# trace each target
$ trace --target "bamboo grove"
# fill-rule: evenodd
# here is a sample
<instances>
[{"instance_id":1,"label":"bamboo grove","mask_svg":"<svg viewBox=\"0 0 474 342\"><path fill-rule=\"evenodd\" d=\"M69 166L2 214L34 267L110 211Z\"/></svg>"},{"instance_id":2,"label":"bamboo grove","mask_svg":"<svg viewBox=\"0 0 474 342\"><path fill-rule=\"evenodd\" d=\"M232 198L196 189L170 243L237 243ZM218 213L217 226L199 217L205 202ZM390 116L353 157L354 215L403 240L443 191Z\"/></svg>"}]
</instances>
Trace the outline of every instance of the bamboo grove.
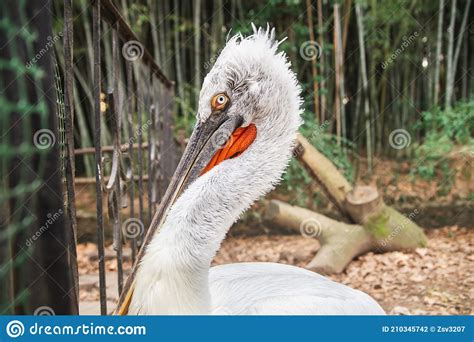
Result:
<instances>
[{"instance_id":1,"label":"bamboo grove","mask_svg":"<svg viewBox=\"0 0 474 342\"><path fill-rule=\"evenodd\" d=\"M390 134L399 128L407 131L413 147L422 144L430 129L440 129L424 114L455 109L459 103L467 103L467 116L458 118L472 136L472 102L468 102L474 89L473 67L474 29L472 0L432 1L420 0L366 1L350 0L275 0L267 1L219 0L210 1L150 0L117 0L116 4L141 40L170 79L175 80L177 99L174 128L178 136L187 135L192 127L198 94L203 78L212 66L228 36L238 32L251 33L251 24L276 26L279 39L288 38L280 45L286 51L304 89L305 120L304 135L328 135L344 155L349 150L366 161L370 171L373 158L379 156L397 157L415 155L408 149L401 151L390 147ZM92 102L90 86L93 68L89 1L81 0L74 3L76 32L74 39L76 44L74 73L78 134L76 138L78 148L92 146L90 134L90 116ZM104 46L104 59L111 59L110 46ZM83 171L92 175L92 170L85 157ZM112 139L106 130L103 134L104 144ZM62 11L61 2L57 1L55 11Z\"/></svg>"}]
</instances>

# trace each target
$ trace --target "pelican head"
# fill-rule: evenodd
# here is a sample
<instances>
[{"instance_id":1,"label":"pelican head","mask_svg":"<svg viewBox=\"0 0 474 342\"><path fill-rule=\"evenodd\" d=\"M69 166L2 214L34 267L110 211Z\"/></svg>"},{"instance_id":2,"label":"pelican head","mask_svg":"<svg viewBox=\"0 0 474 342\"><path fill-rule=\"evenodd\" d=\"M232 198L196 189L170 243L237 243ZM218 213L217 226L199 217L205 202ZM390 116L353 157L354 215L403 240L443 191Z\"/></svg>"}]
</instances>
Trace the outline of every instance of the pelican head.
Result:
<instances>
[{"instance_id":1,"label":"pelican head","mask_svg":"<svg viewBox=\"0 0 474 342\"><path fill-rule=\"evenodd\" d=\"M276 40L274 29L257 29L253 25L254 33L247 37L237 34L228 40L212 68L205 78L200 93L195 127L169 189L174 193L167 205L171 205L181 192L198 178L206 176L210 177L222 170L224 164L228 169L231 164L235 166L234 173L251 166L240 159L247 155L255 155L262 178L252 177L260 181L261 193L268 191L279 180L290 157L297 130L301 123L301 109L300 87L284 52L277 51L280 43Z\"/></svg>"}]
</instances>

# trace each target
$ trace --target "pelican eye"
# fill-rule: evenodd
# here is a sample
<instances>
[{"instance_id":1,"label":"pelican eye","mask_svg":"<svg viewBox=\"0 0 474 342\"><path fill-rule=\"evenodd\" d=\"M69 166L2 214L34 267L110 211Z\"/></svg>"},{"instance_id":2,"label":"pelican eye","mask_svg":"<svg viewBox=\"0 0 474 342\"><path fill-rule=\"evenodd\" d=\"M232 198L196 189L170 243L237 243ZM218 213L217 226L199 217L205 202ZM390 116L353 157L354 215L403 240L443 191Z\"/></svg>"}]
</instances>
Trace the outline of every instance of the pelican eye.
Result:
<instances>
[{"instance_id":1,"label":"pelican eye","mask_svg":"<svg viewBox=\"0 0 474 342\"><path fill-rule=\"evenodd\" d=\"M229 102L229 100L228 96L224 93L220 93L215 95L214 95L212 99L211 100L211 107L213 111L219 111L224 110L227 106Z\"/></svg>"}]
</instances>

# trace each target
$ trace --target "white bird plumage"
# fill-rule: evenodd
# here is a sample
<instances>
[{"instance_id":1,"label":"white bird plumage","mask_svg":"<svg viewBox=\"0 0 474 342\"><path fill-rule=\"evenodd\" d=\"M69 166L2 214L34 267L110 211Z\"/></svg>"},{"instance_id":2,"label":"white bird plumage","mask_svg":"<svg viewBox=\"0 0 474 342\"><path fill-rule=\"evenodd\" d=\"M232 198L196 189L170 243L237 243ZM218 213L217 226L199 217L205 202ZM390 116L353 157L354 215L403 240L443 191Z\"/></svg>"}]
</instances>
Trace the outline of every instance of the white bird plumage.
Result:
<instances>
[{"instance_id":1,"label":"white bird plumage","mask_svg":"<svg viewBox=\"0 0 474 342\"><path fill-rule=\"evenodd\" d=\"M197 117L198 122L205 122L211 115L210 100L215 93L226 92L233 102L228 109L228 116L239 115L243 117L243 127L253 123L257 129L257 135L254 141L243 154L236 158L226 160L192 182L172 206L159 233L153 237L138 268L135 287L128 314L383 314L381 307L369 296L361 292L331 281L324 277L304 269L286 265L267 263L244 263L210 267L212 261L230 227L255 200L272 189L278 183L291 155L297 131L301 123L300 88L284 52L279 52L274 30L254 29L254 34L244 38L239 34L229 39L212 69L206 77L201 91Z\"/></svg>"}]
</instances>

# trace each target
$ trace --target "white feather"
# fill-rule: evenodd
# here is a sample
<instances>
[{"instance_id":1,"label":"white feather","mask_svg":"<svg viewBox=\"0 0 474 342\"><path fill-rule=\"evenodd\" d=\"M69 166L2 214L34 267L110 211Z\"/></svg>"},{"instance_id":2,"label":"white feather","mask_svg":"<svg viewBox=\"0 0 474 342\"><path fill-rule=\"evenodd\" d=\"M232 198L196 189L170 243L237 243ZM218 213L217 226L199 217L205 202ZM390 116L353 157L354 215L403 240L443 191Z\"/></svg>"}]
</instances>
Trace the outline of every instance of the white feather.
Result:
<instances>
[{"instance_id":1,"label":"white feather","mask_svg":"<svg viewBox=\"0 0 474 342\"><path fill-rule=\"evenodd\" d=\"M279 315L365 315L384 314L383 310L371 297L366 294L330 280L316 273L296 267L282 264L268 263L241 263L218 266L210 269L210 283L213 314L246 315L250 314Z\"/></svg>"},{"instance_id":2,"label":"white feather","mask_svg":"<svg viewBox=\"0 0 474 342\"><path fill-rule=\"evenodd\" d=\"M269 191L278 183L291 155L297 131L301 123L300 112L300 88L285 55L277 51L278 43L274 39L274 30L260 28L251 36L244 38L239 34L229 39L214 66L205 79L201 90L197 120L204 121L211 115L210 100L214 94L225 91L230 95L232 103L227 114L244 116L244 126L253 123L257 129L257 137L250 147L239 157L227 160L218 165L192 183L178 199L171 209L160 232L153 238L138 269L135 288L129 312L133 314L210 314L215 313L246 314L374 314L383 312L375 301L363 293L330 281L323 277L309 271L284 265L266 264L241 264L221 266L210 269L210 265L229 228L254 201Z\"/></svg>"}]
</instances>

